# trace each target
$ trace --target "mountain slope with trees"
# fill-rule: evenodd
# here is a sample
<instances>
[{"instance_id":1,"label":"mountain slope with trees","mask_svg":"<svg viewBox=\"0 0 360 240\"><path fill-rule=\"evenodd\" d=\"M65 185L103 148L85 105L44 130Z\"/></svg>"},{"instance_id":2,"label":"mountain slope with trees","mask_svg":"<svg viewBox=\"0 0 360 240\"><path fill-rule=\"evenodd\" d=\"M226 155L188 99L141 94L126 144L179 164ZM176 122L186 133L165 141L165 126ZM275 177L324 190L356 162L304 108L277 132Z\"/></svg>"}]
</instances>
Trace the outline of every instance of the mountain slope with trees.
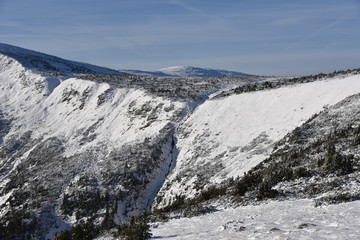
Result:
<instances>
[{"instance_id":1,"label":"mountain slope with trees","mask_svg":"<svg viewBox=\"0 0 360 240\"><path fill-rule=\"evenodd\" d=\"M285 78L273 80L257 76L201 77L197 78L144 76L124 74L113 70L75 62L12 46L0 44L0 239L82 239L110 239L118 237L145 238L151 235L149 223L178 216L192 216L216 211L224 207L263 203L272 199L313 198L317 205L358 200L358 109L360 86L360 76L357 70L300 78Z\"/></svg>"}]
</instances>

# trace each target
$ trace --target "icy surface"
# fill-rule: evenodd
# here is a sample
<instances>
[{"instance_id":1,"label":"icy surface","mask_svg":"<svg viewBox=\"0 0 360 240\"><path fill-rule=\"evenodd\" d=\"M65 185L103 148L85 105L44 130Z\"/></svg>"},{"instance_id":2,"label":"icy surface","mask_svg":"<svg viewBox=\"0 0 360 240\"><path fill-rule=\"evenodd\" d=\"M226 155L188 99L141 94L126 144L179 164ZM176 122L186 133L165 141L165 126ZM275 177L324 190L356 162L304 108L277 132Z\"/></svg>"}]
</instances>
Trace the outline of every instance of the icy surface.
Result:
<instances>
[{"instance_id":1,"label":"icy surface","mask_svg":"<svg viewBox=\"0 0 360 240\"><path fill-rule=\"evenodd\" d=\"M153 239L189 239L193 240L200 239L214 240L225 239L329 239L345 239L350 240L359 239L360 233L360 201L359 201L313 208L311 200L298 200L296 201L270 202L266 204L255 206L248 206L222 210L211 214L190 218L173 219L168 222L155 224L152 228Z\"/></svg>"}]
</instances>

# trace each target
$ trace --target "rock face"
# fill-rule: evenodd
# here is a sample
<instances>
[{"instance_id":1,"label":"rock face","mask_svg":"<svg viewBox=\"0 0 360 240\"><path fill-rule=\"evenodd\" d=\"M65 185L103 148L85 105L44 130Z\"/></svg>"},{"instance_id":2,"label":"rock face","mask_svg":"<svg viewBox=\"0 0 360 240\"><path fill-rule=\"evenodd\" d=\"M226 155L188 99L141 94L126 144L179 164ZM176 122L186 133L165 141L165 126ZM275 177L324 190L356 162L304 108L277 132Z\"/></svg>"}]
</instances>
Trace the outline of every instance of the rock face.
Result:
<instances>
[{"instance_id":1,"label":"rock face","mask_svg":"<svg viewBox=\"0 0 360 240\"><path fill-rule=\"evenodd\" d=\"M322 109L360 91L359 74L351 73L301 84L284 84L280 82L258 82L264 78L251 76L231 77L182 78L124 75L116 71L71 61L11 46L0 44L0 239L51 239L55 233L79 224L89 223L107 230L127 220L132 216L140 214L144 209L165 207L180 195L189 198L198 195L201 191L230 177L240 176L269 156L276 142Z\"/></svg>"}]
</instances>

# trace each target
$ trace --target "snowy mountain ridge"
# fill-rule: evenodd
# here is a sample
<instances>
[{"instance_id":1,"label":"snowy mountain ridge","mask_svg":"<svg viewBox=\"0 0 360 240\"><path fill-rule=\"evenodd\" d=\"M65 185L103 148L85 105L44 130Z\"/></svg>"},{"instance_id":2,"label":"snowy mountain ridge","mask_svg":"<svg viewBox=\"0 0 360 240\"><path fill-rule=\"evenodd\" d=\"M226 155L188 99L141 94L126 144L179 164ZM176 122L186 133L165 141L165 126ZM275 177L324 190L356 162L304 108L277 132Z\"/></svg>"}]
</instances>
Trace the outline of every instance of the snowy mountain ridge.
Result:
<instances>
[{"instance_id":1,"label":"snowy mountain ridge","mask_svg":"<svg viewBox=\"0 0 360 240\"><path fill-rule=\"evenodd\" d=\"M188 66L174 66L170 67L164 68L154 71L131 70L119 70L125 72L132 74L160 76L175 77L220 77L225 76L223 77L230 76L253 76L253 75L240 72L225 70L208 68L204 68Z\"/></svg>"},{"instance_id":2,"label":"snowy mountain ridge","mask_svg":"<svg viewBox=\"0 0 360 240\"><path fill-rule=\"evenodd\" d=\"M66 60L58 57L34 51L11 45L0 43L0 53L4 54L11 57L16 60L20 63L25 67L30 69L37 70L42 73L47 72L58 72L63 74L96 73L104 73L121 74L121 72L107 68L93 65L89 64Z\"/></svg>"},{"instance_id":3,"label":"snowy mountain ridge","mask_svg":"<svg viewBox=\"0 0 360 240\"><path fill-rule=\"evenodd\" d=\"M174 79L116 74L103 69L61 60L51 56L28 52L16 47L6 47L0 55L0 239L50 239L65 230L91 227L92 238L101 231L107 239L114 239L108 230L115 231L117 225L128 222L131 216L138 215L145 209L154 211L163 209L174 204L201 197L204 192L231 179L241 182L245 173L253 172L254 180L246 185L227 186L229 190L236 188L241 198L255 199L263 194L287 194L288 190L296 189L300 196L324 198L336 195L336 191L351 191L349 199L356 199L359 184L356 178L358 173L357 160L357 130L360 123L358 112L360 85L360 75L357 71L309 80L300 79L287 84L287 80L277 82L246 76L238 77L180 78ZM284 180L265 183L260 181L256 174L264 174L271 179L266 167L276 165L276 161L289 161L286 157L278 159L276 153L286 154L288 150L301 156L292 166L294 174ZM332 177L332 184L340 184L347 177L347 183L331 190L315 170L311 179L300 169L307 165L297 147L305 148L311 146L309 158L317 163L316 157L324 156L328 159L315 168L324 168ZM335 150L345 164L344 172L326 155L327 149L325 138L313 145L311 133L328 136L328 130L335 127L342 138L334 142ZM311 183L326 186L324 191L312 192ZM160 226L159 231L153 229L156 237L168 236L166 230ZM338 177L331 175L340 169L345 174ZM354 156L348 164L349 150ZM232 232L225 236L232 236L237 234ZM307 190L300 188L303 183ZM179 239L185 237L177 233Z\"/></svg>"}]
</instances>

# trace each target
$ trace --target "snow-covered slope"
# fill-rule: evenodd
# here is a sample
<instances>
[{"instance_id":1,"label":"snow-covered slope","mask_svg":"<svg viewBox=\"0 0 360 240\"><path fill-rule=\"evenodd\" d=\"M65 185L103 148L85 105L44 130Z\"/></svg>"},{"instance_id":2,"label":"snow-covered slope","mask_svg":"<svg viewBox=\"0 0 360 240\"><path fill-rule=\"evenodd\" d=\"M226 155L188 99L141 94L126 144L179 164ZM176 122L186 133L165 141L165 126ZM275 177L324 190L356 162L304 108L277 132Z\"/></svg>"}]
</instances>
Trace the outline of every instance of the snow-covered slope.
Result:
<instances>
[{"instance_id":1,"label":"snow-covered slope","mask_svg":"<svg viewBox=\"0 0 360 240\"><path fill-rule=\"evenodd\" d=\"M222 181L230 177L240 176L265 159L271 152L275 143L296 127L301 125L314 114L320 111L325 107L336 103L350 95L360 92L360 75L336 78L285 87L277 89L246 93L215 100L209 100L197 108L193 114L177 129L176 134L178 155L175 168L168 177L157 197L157 206L164 206L171 202L177 194L187 197L191 197L208 186Z\"/></svg>"},{"instance_id":2,"label":"snow-covered slope","mask_svg":"<svg viewBox=\"0 0 360 240\"><path fill-rule=\"evenodd\" d=\"M89 73L102 73L121 74L121 72L107 68L103 67L99 67L94 65L61 59L61 58L38 52L2 43L0 43L0 53L12 57L20 63L25 67L30 69L37 70L40 72L57 72L70 74Z\"/></svg>"},{"instance_id":3,"label":"snow-covered slope","mask_svg":"<svg viewBox=\"0 0 360 240\"><path fill-rule=\"evenodd\" d=\"M9 45L0 44L0 220L0 232L7 232L1 227L17 226L18 215L27 216L23 223L27 226L37 223L30 233L42 238L91 218L93 222L98 224L105 220L104 211L110 211L107 225L112 226L123 221L149 207L176 159L175 142L173 134L181 119L185 117L212 92L230 84L248 82L253 80L242 79L228 80L206 79L193 80L184 78L174 83L161 79L154 79L116 74L111 70L86 64L78 63ZM25 231L15 228L10 231L15 234Z\"/></svg>"},{"instance_id":4,"label":"snow-covered slope","mask_svg":"<svg viewBox=\"0 0 360 240\"><path fill-rule=\"evenodd\" d=\"M156 71L152 71L130 70L119 70L125 72L132 74L143 75L165 76L174 77L210 77L233 76L250 76L252 75L240 72L224 70L219 69L203 68L188 66L174 66L166 68L164 68Z\"/></svg>"},{"instance_id":5,"label":"snow-covered slope","mask_svg":"<svg viewBox=\"0 0 360 240\"><path fill-rule=\"evenodd\" d=\"M16 213L28 217L23 224L39 223L31 231L41 239L47 234L53 235L55 226L59 227L58 231L91 215L97 217L100 222L106 207L102 203L95 209L93 205L98 196L111 204L113 222L118 222L130 215L137 214L150 205L168 171L171 162L172 140L171 133L186 104L148 94L144 90L131 88L111 88L109 84L64 77L43 77L24 67L13 58L0 54L0 95L1 125L2 129L0 151L0 215L3 223L7 221L14 221ZM87 210L91 206L91 211Z\"/></svg>"},{"instance_id":6,"label":"snow-covered slope","mask_svg":"<svg viewBox=\"0 0 360 240\"><path fill-rule=\"evenodd\" d=\"M196 198L186 202L176 201L183 205L179 208L176 204L172 205L173 213L168 215L170 222L163 222L153 223L152 231L154 239L160 238L183 239L330 239L357 239L359 234L358 229L360 189L359 174L360 160L359 156L360 122L360 93L350 96L332 106L326 107L318 114L314 115L303 124L292 131L275 144L274 150L269 157L250 171L243 177L218 185L211 191L207 191ZM207 212L205 216L175 219L179 216L190 216L200 212Z\"/></svg>"}]
</instances>

